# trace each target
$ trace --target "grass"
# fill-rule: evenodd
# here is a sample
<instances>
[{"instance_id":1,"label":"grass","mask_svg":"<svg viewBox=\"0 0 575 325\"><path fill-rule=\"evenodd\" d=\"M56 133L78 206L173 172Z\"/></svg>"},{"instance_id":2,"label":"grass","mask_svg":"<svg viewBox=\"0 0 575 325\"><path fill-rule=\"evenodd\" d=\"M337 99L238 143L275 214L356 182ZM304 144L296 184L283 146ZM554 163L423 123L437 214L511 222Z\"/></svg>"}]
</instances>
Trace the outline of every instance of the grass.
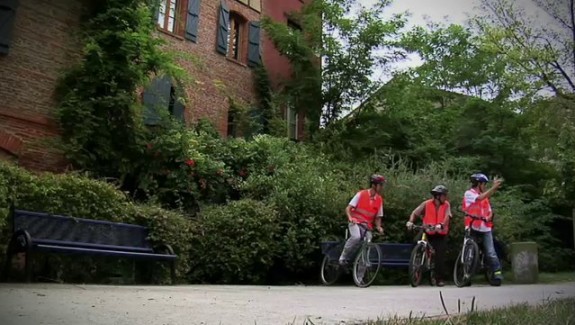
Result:
<instances>
[{"instance_id":1,"label":"grass","mask_svg":"<svg viewBox=\"0 0 575 325\"><path fill-rule=\"evenodd\" d=\"M402 318L397 317L387 320L370 321L362 323L353 323L356 325L465 325L469 324L478 325L535 325L548 324L575 325L575 298L567 298L548 301L540 305L534 306L523 304L515 305L510 307L488 311L477 311L465 314L446 316L436 319ZM313 325L309 321L305 324Z\"/></svg>"},{"instance_id":2,"label":"grass","mask_svg":"<svg viewBox=\"0 0 575 325\"><path fill-rule=\"evenodd\" d=\"M364 323L360 325L452 325L475 324L479 325L483 324L498 325L526 325L559 324L570 325L575 324L575 298L568 298L549 301L538 306L531 306L526 304L522 304L500 309L496 309L489 311L482 311L448 317L447 316L440 319L405 319L397 318L389 320L382 320Z\"/></svg>"}]
</instances>

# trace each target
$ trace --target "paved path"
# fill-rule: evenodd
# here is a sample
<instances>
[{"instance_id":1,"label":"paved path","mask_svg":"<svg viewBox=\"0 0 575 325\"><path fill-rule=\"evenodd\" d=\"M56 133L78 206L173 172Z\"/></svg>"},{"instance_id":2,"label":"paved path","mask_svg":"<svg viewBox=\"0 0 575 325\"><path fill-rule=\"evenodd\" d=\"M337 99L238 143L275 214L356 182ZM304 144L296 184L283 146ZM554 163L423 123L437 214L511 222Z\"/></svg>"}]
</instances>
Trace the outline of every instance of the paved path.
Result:
<instances>
[{"instance_id":1,"label":"paved path","mask_svg":"<svg viewBox=\"0 0 575 325\"><path fill-rule=\"evenodd\" d=\"M30 284L1 284L0 289L0 325L37 325L41 324L68 325L143 325L239 324L262 325L305 324L306 316L316 324L341 324L346 321L373 319L395 315L406 316L412 311L417 315L438 315L443 313L439 296L439 288L429 287L412 288L405 286L375 286L365 289L352 287L288 286L284 287L244 286L92 286ZM550 298L565 297L575 297L575 282L552 285L511 285L499 287L475 286L468 288L445 287L441 288L448 310L452 313L457 312L458 298L462 304L462 310L468 309L474 296L480 310L519 302L538 303Z\"/></svg>"}]
</instances>

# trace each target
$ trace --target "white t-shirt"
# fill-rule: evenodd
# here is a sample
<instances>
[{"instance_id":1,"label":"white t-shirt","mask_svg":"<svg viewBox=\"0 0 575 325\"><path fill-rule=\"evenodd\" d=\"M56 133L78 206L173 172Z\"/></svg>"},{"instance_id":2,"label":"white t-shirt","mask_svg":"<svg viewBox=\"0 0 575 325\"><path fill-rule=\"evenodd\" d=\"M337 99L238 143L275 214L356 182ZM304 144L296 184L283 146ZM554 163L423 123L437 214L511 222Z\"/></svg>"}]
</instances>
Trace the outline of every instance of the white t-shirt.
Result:
<instances>
[{"instance_id":1,"label":"white t-shirt","mask_svg":"<svg viewBox=\"0 0 575 325\"><path fill-rule=\"evenodd\" d=\"M349 203L349 205L355 208L357 207L359 201L360 195L361 192L358 192L352 199ZM383 204L382 204L377 214L377 217L383 217Z\"/></svg>"},{"instance_id":2,"label":"white t-shirt","mask_svg":"<svg viewBox=\"0 0 575 325\"><path fill-rule=\"evenodd\" d=\"M471 190L467 190L464 195L465 205L466 206L468 207L476 201L480 194L476 192ZM474 221L472 224L472 229L473 229L480 232L486 232L491 231L491 227L488 227L485 222L481 221L482 222ZM488 212L491 213L491 208L489 205L489 209ZM478 228L477 224L481 225Z\"/></svg>"}]
</instances>

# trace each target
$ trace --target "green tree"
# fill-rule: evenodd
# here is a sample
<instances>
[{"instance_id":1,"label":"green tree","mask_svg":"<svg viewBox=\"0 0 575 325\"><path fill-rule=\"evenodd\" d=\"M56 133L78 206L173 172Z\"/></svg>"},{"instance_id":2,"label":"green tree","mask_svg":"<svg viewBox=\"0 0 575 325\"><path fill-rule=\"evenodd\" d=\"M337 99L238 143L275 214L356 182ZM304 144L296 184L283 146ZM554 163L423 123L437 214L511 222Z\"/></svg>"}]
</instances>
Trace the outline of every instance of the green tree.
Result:
<instances>
[{"instance_id":1,"label":"green tree","mask_svg":"<svg viewBox=\"0 0 575 325\"><path fill-rule=\"evenodd\" d=\"M508 64L505 74L508 83L524 89L523 95L532 96L541 90L547 89L558 95L575 92L575 20L574 3L570 0L535 0L534 2L543 13L542 17L538 18L529 13L516 2L509 0L481 0L483 14L474 18L472 24L480 33L484 50L504 56Z\"/></svg>"},{"instance_id":2,"label":"green tree","mask_svg":"<svg viewBox=\"0 0 575 325\"><path fill-rule=\"evenodd\" d=\"M384 19L384 12L391 0L380 0L370 7L361 6L357 0L315 0L304 6L301 12L292 14L292 18L301 25L302 31L294 30L284 24L275 22L268 18L263 19L263 27L281 53L289 59L293 68L293 75L291 80L285 82L284 95L295 102L297 108L304 111L310 120L310 131L314 132L319 128L322 122L328 125L356 103L364 101L381 85L370 78L372 71L402 57L395 47L393 40L399 33L405 22L404 15L396 15L390 19Z\"/></svg>"}]
</instances>

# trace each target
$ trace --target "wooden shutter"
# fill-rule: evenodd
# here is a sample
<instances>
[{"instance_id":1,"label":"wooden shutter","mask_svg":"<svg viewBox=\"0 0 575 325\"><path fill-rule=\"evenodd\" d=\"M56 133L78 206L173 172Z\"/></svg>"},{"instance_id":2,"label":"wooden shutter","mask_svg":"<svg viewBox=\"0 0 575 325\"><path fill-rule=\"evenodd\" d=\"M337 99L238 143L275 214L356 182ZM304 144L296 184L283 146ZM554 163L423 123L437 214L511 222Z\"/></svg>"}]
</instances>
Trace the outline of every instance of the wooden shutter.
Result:
<instances>
[{"instance_id":1,"label":"wooden shutter","mask_svg":"<svg viewBox=\"0 0 575 325\"><path fill-rule=\"evenodd\" d=\"M183 103L179 100L176 98L174 102L174 104L172 114L175 119L180 121L185 122L185 117L184 113L185 111L185 107Z\"/></svg>"},{"instance_id":2,"label":"wooden shutter","mask_svg":"<svg viewBox=\"0 0 575 325\"><path fill-rule=\"evenodd\" d=\"M199 17L201 0L188 0L188 8L186 25L185 38L197 44L198 29L199 23Z\"/></svg>"},{"instance_id":3,"label":"wooden shutter","mask_svg":"<svg viewBox=\"0 0 575 325\"><path fill-rule=\"evenodd\" d=\"M0 0L0 54L8 54L11 43L16 12L16 9L18 5L18 0Z\"/></svg>"},{"instance_id":4,"label":"wooden shutter","mask_svg":"<svg viewBox=\"0 0 575 325\"><path fill-rule=\"evenodd\" d=\"M249 25L249 35L248 39L249 43L248 48L248 66L253 67L260 65L261 61L260 48L260 32L261 30L259 21L252 21Z\"/></svg>"},{"instance_id":5,"label":"wooden shutter","mask_svg":"<svg viewBox=\"0 0 575 325\"><path fill-rule=\"evenodd\" d=\"M166 76L160 77L154 79L145 91L143 96L144 112L144 123L147 125L156 125L160 123L163 110L167 111L169 107L171 89L172 85L169 77Z\"/></svg>"},{"instance_id":6,"label":"wooden shutter","mask_svg":"<svg viewBox=\"0 0 575 325\"><path fill-rule=\"evenodd\" d=\"M220 6L219 20L218 24L217 39L217 52L221 54L226 55L228 50L228 43L230 20L229 10L224 0L222 0Z\"/></svg>"}]
</instances>

